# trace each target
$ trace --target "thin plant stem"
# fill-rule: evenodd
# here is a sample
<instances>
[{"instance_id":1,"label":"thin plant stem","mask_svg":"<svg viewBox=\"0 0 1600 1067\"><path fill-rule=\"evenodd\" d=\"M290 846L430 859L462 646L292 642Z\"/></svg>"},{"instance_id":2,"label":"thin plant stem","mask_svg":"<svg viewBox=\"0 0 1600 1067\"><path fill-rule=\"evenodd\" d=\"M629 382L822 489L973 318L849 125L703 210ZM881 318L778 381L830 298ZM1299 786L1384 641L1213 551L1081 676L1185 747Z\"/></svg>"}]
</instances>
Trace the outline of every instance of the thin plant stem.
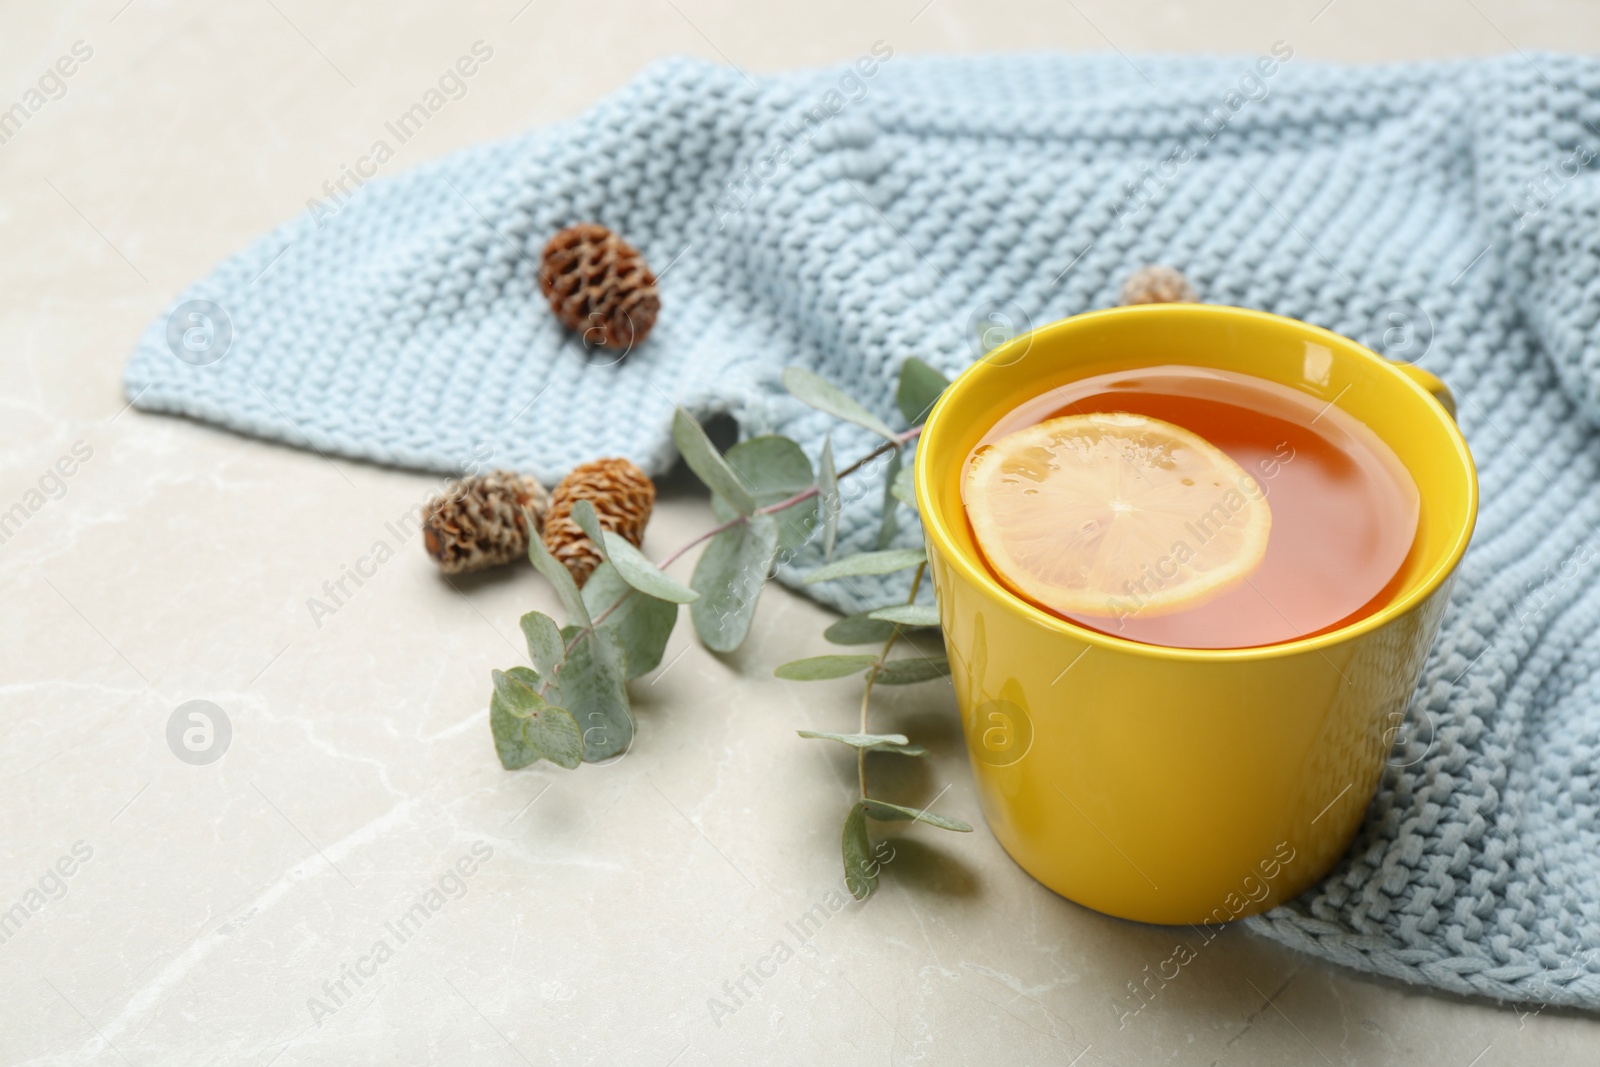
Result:
<instances>
[{"instance_id":1,"label":"thin plant stem","mask_svg":"<svg viewBox=\"0 0 1600 1067\"><path fill-rule=\"evenodd\" d=\"M747 516L739 515L712 528L702 533L671 553L657 564L658 569L664 569L675 562L691 549L696 546L735 526L747 521ZM767 513L767 509L758 509L758 513Z\"/></svg>"},{"instance_id":2,"label":"thin plant stem","mask_svg":"<svg viewBox=\"0 0 1600 1067\"><path fill-rule=\"evenodd\" d=\"M884 644L876 663L867 672L860 708L860 723L859 732L863 735L867 734L869 702L875 680L885 664L889 653L903 632L896 624ZM861 799L865 801L868 797L866 775L866 748L858 748L858 779ZM926 561L916 567L906 604L914 604L926 567Z\"/></svg>"},{"instance_id":3,"label":"thin plant stem","mask_svg":"<svg viewBox=\"0 0 1600 1067\"><path fill-rule=\"evenodd\" d=\"M838 472L837 477L842 478L856 472L868 463L892 450L896 450L919 436L923 429L921 424L896 435L894 441L886 441L865 456Z\"/></svg>"}]
</instances>

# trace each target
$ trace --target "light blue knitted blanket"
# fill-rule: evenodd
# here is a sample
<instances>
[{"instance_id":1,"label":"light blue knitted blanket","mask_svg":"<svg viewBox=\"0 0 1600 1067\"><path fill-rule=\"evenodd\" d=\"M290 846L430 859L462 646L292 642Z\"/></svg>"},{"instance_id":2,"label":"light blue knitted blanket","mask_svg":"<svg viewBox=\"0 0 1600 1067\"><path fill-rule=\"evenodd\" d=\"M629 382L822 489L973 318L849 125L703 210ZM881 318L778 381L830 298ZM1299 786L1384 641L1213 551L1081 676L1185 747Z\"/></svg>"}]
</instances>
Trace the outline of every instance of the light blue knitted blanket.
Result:
<instances>
[{"instance_id":1,"label":"light blue knitted blanket","mask_svg":"<svg viewBox=\"0 0 1600 1067\"><path fill-rule=\"evenodd\" d=\"M831 420L797 407L777 385L784 364L809 365L888 417L898 366L914 354L954 372L1006 330L1115 303L1120 280L1143 262L1179 266L1209 299L1299 317L1425 364L1453 386L1482 478L1482 518L1405 731L1360 835L1335 873L1304 897L1250 922L1255 931L1325 959L1415 983L1520 1002L1600 1008L1600 583L1595 565L1600 462L1600 186L1589 164L1600 141L1600 62L1553 56L1354 69L1311 65L1281 46L1265 56L1218 60L1048 56L928 60L893 55L881 45L847 68L756 79L696 62L662 62L578 120L368 182L318 190L306 213L221 265L146 333L126 369L126 392L144 410L180 413L329 453L442 472L484 459L554 480L576 462L620 452L655 473L671 465L670 406L732 414L746 434L779 430L816 447ZM663 313L652 337L622 363L592 360L554 321L536 287L535 257L556 228L585 219L607 223L640 247L661 278ZM846 511L844 547L865 546L870 508ZM841 460L871 447L866 434L834 436Z\"/></svg>"}]
</instances>

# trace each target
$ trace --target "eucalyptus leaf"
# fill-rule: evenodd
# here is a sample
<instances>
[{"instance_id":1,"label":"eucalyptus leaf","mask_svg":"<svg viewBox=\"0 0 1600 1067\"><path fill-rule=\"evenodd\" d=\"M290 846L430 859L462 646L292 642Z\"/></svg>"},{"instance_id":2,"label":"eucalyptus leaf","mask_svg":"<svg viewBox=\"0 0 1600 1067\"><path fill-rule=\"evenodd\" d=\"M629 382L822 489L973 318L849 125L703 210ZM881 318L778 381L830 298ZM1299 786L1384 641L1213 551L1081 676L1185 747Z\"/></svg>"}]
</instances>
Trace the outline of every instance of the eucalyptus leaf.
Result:
<instances>
[{"instance_id":1,"label":"eucalyptus leaf","mask_svg":"<svg viewBox=\"0 0 1600 1067\"><path fill-rule=\"evenodd\" d=\"M909 627L932 627L940 625L937 607L933 605L909 604L878 609L869 613L870 618Z\"/></svg>"},{"instance_id":2,"label":"eucalyptus leaf","mask_svg":"<svg viewBox=\"0 0 1600 1067\"><path fill-rule=\"evenodd\" d=\"M885 574L911 568L926 562L926 554L922 548L872 551L854 554L834 561L816 569L804 579L804 584L812 584L844 577Z\"/></svg>"},{"instance_id":3,"label":"eucalyptus leaf","mask_svg":"<svg viewBox=\"0 0 1600 1067\"><path fill-rule=\"evenodd\" d=\"M562 638L559 625L551 617L532 610L521 617L520 626L526 640L530 658L541 677L550 678L554 676L557 668L565 658L565 642Z\"/></svg>"},{"instance_id":4,"label":"eucalyptus leaf","mask_svg":"<svg viewBox=\"0 0 1600 1067\"><path fill-rule=\"evenodd\" d=\"M490 706L491 727L497 754L506 769L517 769L544 758L570 770L581 762L583 746L579 729L571 714L563 708L547 704L528 683L531 673L525 668L514 668L509 672L492 671L494 690Z\"/></svg>"},{"instance_id":5,"label":"eucalyptus leaf","mask_svg":"<svg viewBox=\"0 0 1600 1067\"><path fill-rule=\"evenodd\" d=\"M928 750L920 745L911 744L906 736L898 734L882 735L857 733L849 734L801 730L797 734L803 738L833 740L857 748L872 751L886 751L909 756L923 756L928 754Z\"/></svg>"},{"instance_id":6,"label":"eucalyptus leaf","mask_svg":"<svg viewBox=\"0 0 1600 1067\"><path fill-rule=\"evenodd\" d=\"M702 641L714 651L728 652L738 647L747 635L757 601L778 548L778 526L771 516L754 514L748 521L724 531L711 540L696 566L690 584L702 596L690 606L691 619Z\"/></svg>"},{"instance_id":7,"label":"eucalyptus leaf","mask_svg":"<svg viewBox=\"0 0 1600 1067\"><path fill-rule=\"evenodd\" d=\"M586 499L579 499L573 506L569 515L606 560L610 558L606 556L603 541L603 528L592 502Z\"/></svg>"},{"instance_id":8,"label":"eucalyptus leaf","mask_svg":"<svg viewBox=\"0 0 1600 1067\"><path fill-rule=\"evenodd\" d=\"M842 857L847 887L855 899L864 899L876 888L879 864L873 855L866 825L866 810L863 802L857 802L851 809L844 823L842 834Z\"/></svg>"},{"instance_id":9,"label":"eucalyptus leaf","mask_svg":"<svg viewBox=\"0 0 1600 1067\"><path fill-rule=\"evenodd\" d=\"M886 641L896 629L894 624L874 618L867 614L856 614L837 620L824 631L823 638L833 644L848 645L873 644Z\"/></svg>"},{"instance_id":10,"label":"eucalyptus leaf","mask_svg":"<svg viewBox=\"0 0 1600 1067\"><path fill-rule=\"evenodd\" d=\"M699 598L700 594L667 575L652 563L630 542L619 534L606 531L604 537L607 559L627 584L645 595L676 604L691 603Z\"/></svg>"},{"instance_id":11,"label":"eucalyptus leaf","mask_svg":"<svg viewBox=\"0 0 1600 1067\"><path fill-rule=\"evenodd\" d=\"M842 503L831 446L831 436L826 436L820 457L818 477L819 491L818 504L821 516L822 532L822 547L825 560L831 560L835 546Z\"/></svg>"},{"instance_id":12,"label":"eucalyptus leaf","mask_svg":"<svg viewBox=\"0 0 1600 1067\"><path fill-rule=\"evenodd\" d=\"M624 582L641 593L675 603L688 603L698 599L699 594L669 577L652 563L626 538L604 528L590 500L580 500L572 507L571 516L586 536L598 549L604 560L612 565Z\"/></svg>"},{"instance_id":13,"label":"eucalyptus leaf","mask_svg":"<svg viewBox=\"0 0 1600 1067\"><path fill-rule=\"evenodd\" d=\"M582 590L584 600L592 616L598 618L616 603L622 601L598 626L615 633L625 651L627 679L631 680L650 672L660 665L664 650L678 617L678 605L638 592L625 583L611 563L602 563L592 573Z\"/></svg>"},{"instance_id":14,"label":"eucalyptus leaf","mask_svg":"<svg viewBox=\"0 0 1600 1067\"><path fill-rule=\"evenodd\" d=\"M925 682L950 675L950 668L947 656L942 654L932 657L913 656L889 661L878 671L875 680L878 685L904 685Z\"/></svg>"},{"instance_id":15,"label":"eucalyptus leaf","mask_svg":"<svg viewBox=\"0 0 1600 1067\"><path fill-rule=\"evenodd\" d=\"M916 426L924 422L933 405L950 382L941 372L916 357L910 357L902 365L896 396L897 406L909 425Z\"/></svg>"},{"instance_id":16,"label":"eucalyptus leaf","mask_svg":"<svg viewBox=\"0 0 1600 1067\"><path fill-rule=\"evenodd\" d=\"M725 458L745 483L751 486L758 499L764 494L775 498L771 503L812 487L813 481L812 465L797 441L782 435L770 434L751 437L731 447Z\"/></svg>"},{"instance_id":17,"label":"eucalyptus leaf","mask_svg":"<svg viewBox=\"0 0 1600 1067\"><path fill-rule=\"evenodd\" d=\"M862 672L877 662L877 657L870 655L823 655L789 662L779 666L774 672L776 677L788 680L823 680L839 678Z\"/></svg>"},{"instance_id":18,"label":"eucalyptus leaf","mask_svg":"<svg viewBox=\"0 0 1600 1067\"><path fill-rule=\"evenodd\" d=\"M895 432L876 416L837 386L813 372L797 367L787 367L782 373L782 381L785 388L803 403L841 419L863 427L891 441L898 441Z\"/></svg>"},{"instance_id":19,"label":"eucalyptus leaf","mask_svg":"<svg viewBox=\"0 0 1600 1067\"><path fill-rule=\"evenodd\" d=\"M898 504L894 492L895 483L902 469L903 461L902 451L897 449L890 454L886 465L884 489L882 500L880 524L874 547L880 550L885 549L892 543L899 529L897 510Z\"/></svg>"},{"instance_id":20,"label":"eucalyptus leaf","mask_svg":"<svg viewBox=\"0 0 1600 1067\"><path fill-rule=\"evenodd\" d=\"M680 407L674 413L672 432L674 440L686 463L702 482L731 505L738 514L749 516L756 510L757 505L749 489L717 450L696 420Z\"/></svg>"},{"instance_id":21,"label":"eucalyptus leaf","mask_svg":"<svg viewBox=\"0 0 1600 1067\"><path fill-rule=\"evenodd\" d=\"M555 686L547 692L547 697L569 710L581 732L583 761L597 762L626 751L632 741L634 725L626 690L627 666L626 654L618 635L610 629L600 628L585 632L569 626L562 634L572 647Z\"/></svg>"},{"instance_id":22,"label":"eucalyptus leaf","mask_svg":"<svg viewBox=\"0 0 1600 1067\"><path fill-rule=\"evenodd\" d=\"M924 822L942 829L958 832L972 832L972 826L961 820L905 807L874 799L865 799L859 803L864 807L866 816L877 821L909 821Z\"/></svg>"},{"instance_id":23,"label":"eucalyptus leaf","mask_svg":"<svg viewBox=\"0 0 1600 1067\"><path fill-rule=\"evenodd\" d=\"M554 588L567 614L569 624L584 627L590 625L590 618L576 584L568 570L548 552L540 537L534 536L529 538L529 558L535 568ZM538 529L531 515L524 511L529 530Z\"/></svg>"},{"instance_id":24,"label":"eucalyptus leaf","mask_svg":"<svg viewBox=\"0 0 1600 1067\"><path fill-rule=\"evenodd\" d=\"M524 686L533 689L537 692L538 687L543 683L542 677L536 672L524 666L519 665L508 669L503 673L509 678L519 682Z\"/></svg>"},{"instance_id":25,"label":"eucalyptus leaf","mask_svg":"<svg viewBox=\"0 0 1600 1067\"><path fill-rule=\"evenodd\" d=\"M749 485L758 507L767 508L787 500L812 488L815 483L811 463L797 442L780 435L762 435L742 441L730 448L725 457L729 465ZM806 543L815 531L817 523L817 498L812 497L770 514L779 525L780 547L793 551ZM719 520L724 522L734 517L738 511L718 496L713 496L713 510Z\"/></svg>"},{"instance_id":26,"label":"eucalyptus leaf","mask_svg":"<svg viewBox=\"0 0 1600 1067\"><path fill-rule=\"evenodd\" d=\"M528 719L514 715L507 704L496 691L490 698L490 723L496 754L505 770L516 770L534 763L543 758L541 753L528 741L524 727Z\"/></svg>"},{"instance_id":27,"label":"eucalyptus leaf","mask_svg":"<svg viewBox=\"0 0 1600 1067\"><path fill-rule=\"evenodd\" d=\"M914 466L904 466L889 483L889 492L898 501L915 510L917 506L915 495L914 478Z\"/></svg>"},{"instance_id":28,"label":"eucalyptus leaf","mask_svg":"<svg viewBox=\"0 0 1600 1067\"><path fill-rule=\"evenodd\" d=\"M552 705L547 705L522 722L524 744L550 762L567 769L574 769L582 762L584 749L582 735L573 716L566 709Z\"/></svg>"}]
</instances>

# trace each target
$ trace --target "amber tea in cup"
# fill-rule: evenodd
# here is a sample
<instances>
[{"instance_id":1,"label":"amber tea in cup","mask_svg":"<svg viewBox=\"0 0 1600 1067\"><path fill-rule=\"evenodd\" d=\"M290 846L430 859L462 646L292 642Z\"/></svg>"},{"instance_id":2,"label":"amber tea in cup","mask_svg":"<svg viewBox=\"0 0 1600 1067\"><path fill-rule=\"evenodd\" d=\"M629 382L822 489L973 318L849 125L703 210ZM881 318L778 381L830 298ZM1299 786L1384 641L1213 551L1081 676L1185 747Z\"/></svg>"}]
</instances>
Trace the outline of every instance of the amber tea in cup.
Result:
<instances>
[{"instance_id":1,"label":"amber tea in cup","mask_svg":"<svg viewBox=\"0 0 1600 1067\"><path fill-rule=\"evenodd\" d=\"M984 435L968 459L962 499L984 562L999 581L1037 606L1093 630L1148 644L1197 649L1249 648L1286 642L1335 630L1374 612L1389 600L1417 533L1420 502L1417 487L1403 463L1372 429L1331 402L1242 372L1163 365L1093 376L1023 399Z\"/></svg>"}]
</instances>

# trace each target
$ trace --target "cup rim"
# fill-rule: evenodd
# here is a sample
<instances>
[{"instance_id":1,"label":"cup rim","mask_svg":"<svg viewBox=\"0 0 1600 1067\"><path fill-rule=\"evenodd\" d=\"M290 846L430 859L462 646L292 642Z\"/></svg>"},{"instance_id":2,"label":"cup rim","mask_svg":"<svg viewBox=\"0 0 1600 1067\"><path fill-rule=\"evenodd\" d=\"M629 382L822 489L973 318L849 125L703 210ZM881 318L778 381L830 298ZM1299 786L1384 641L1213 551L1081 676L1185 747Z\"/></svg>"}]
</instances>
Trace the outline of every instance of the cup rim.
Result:
<instances>
[{"instance_id":1,"label":"cup rim","mask_svg":"<svg viewBox=\"0 0 1600 1067\"><path fill-rule=\"evenodd\" d=\"M1475 463L1457 424L1431 394L1395 364L1356 341L1311 323L1254 309L1226 305L1191 303L1160 303L1101 309L1070 316L1018 335L966 367L944 391L927 416L917 444L914 481L925 536L938 547L948 564L988 595L1038 625L1091 645L1124 653L1184 662L1217 662L1265 660L1324 650L1385 626L1423 603L1452 576L1470 541L1478 515L1479 489ZM1466 516L1452 543L1422 580L1403 595L1357 621L1327 633L1271 645L1223 649L1198 649L1148 644L1103 633L1046 612L1002 585L979 561L956 545L948 520L937 507L926 443L938 430L940 417L951 408L957 394L983 373L991 357L1019 344L1031 345L1039 335L1110 317L1176 313L1211 316L1290 326L1307 337L1346 351L1382 370L1398 388L1421 397L1443 425L1466 477Z\"/></svg>"}]
</instances>

